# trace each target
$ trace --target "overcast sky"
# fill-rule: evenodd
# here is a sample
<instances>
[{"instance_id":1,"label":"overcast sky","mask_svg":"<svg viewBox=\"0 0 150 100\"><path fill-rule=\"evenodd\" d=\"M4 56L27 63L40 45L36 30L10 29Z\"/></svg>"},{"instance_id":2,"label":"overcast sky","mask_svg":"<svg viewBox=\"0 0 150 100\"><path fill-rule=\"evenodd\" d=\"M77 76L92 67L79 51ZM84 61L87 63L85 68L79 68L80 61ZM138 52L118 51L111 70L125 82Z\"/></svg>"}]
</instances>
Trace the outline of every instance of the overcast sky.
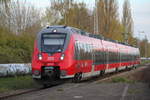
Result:
<instances>
[{"instance_id":1,"label":"overcast sky","mask_svg":"<svg viewBox=\"0 0 150 100\"><path fill-rule=\"evenodd\" d=\"M133 19L134 21L134 36L136 37L145 38L145 34L149 40L150 42L150 0L129 0L131 4L132 12ZM43 9L49 5L49 1L51 0L25 0L28 2L32 4L41 9ZM82 1L86 2L89 6L89 8L92 8L93 4L94 6L94 1L96 0L79 0L77 1ZM122 9L122 5L124 1L125 0L118 0L119 2L119 13L121 17ZM145 31L144 32L144 33L141 32Z\"/></svg>"}]
</instances>

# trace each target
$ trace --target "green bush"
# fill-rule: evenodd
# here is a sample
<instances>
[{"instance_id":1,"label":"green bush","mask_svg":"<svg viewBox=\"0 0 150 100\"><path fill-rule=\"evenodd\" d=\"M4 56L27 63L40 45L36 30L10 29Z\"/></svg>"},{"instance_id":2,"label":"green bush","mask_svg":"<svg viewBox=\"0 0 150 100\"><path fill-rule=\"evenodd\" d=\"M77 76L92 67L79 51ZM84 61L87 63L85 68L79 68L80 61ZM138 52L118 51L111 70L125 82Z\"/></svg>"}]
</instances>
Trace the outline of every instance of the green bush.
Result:
<instances>
[{"instance_id":1,"label":"green bush","mask_svg":"<svg viewBox=\"0 0 150 100\"><path fill-rule=\"evenodd\" d=\"M24 34L16 35L5 30L0 30L0 63L27 63L31 62L31 57L33 50L34 36L30 35L32 34L26 34L28 33Z\"/></svg>"}]
</instances>

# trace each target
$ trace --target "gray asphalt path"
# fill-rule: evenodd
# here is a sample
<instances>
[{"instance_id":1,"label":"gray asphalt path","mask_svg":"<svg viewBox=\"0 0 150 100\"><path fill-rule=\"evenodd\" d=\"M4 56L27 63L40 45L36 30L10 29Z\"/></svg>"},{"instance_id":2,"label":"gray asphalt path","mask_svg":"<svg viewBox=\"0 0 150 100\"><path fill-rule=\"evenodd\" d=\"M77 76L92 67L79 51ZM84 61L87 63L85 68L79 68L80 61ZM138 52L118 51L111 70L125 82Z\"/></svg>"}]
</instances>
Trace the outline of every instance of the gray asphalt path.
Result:
<instances>
[{"instance_id":1,"label":"gray asphalt path","mask_svg":"<svg viewBox=\"0 0 150 100\"><path fill-rule=\"evenodd\" d=\"M126 84L128 83L80 83L76 84L72 83L68 83L63 85L62 85L46 89L35 92L30 93L21 95L14 97L6 99L9 100L150 100L150 88L148 88L148 84L142 83Z\"/></svg>"}]
</instances>

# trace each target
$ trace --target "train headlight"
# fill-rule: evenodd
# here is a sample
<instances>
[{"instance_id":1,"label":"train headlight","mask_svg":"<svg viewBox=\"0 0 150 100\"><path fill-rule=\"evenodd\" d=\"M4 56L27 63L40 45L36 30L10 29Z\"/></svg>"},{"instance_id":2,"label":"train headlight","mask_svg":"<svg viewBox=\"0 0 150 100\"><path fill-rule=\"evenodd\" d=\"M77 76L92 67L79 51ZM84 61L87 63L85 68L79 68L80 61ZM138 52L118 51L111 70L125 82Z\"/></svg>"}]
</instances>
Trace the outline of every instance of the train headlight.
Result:
<instances>
[{"instance_id":1,"label":"train headlight","mask_svg":"<svg viewBox=\"0 0 150 100\"><path fill-rule=\"evenodd\" d=\"M39 61L40 60L42 60L42 55L40 53L38 56Z\"/></svg>"},{"instance_id":2,"label":"train headlight","mask_svg":"<svg viewBox=\"0 0 150 100\"><path fill-rule=\"evenodd\" d=\"M60 60L64 60L65 54L62 54L60 58Z\"/></svg>"}]
</instances>

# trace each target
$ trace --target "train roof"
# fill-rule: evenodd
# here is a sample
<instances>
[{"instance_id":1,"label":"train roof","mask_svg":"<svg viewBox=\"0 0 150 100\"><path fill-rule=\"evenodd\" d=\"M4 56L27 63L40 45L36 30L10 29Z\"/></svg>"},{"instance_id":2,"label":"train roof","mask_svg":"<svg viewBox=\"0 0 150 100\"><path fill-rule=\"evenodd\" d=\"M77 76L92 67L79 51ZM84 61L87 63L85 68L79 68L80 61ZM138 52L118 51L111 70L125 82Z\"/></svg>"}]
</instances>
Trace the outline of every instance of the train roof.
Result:
<instances>
[{"instance_id":1,"label":"train roof","mask_svg":"<svg viewBox=\"0 0 150 100\"><path fill-rule=\"evenodd\" d=\"M94 34L86 32L80 29L68 26L62 25L55 25L53 26L48 26L41 31L40 33L46 33L50 32L54 30L57 30L62 33L70 33L70 34L74 33L78 33L78 34L90 37L103 40L109 41L114 43L118 43L124 45L133 47L138 48L134 46L123 42L118 42L117 40L113 40L109 38L107 38L102 35Z\"/></svg>"}]
</instances>

